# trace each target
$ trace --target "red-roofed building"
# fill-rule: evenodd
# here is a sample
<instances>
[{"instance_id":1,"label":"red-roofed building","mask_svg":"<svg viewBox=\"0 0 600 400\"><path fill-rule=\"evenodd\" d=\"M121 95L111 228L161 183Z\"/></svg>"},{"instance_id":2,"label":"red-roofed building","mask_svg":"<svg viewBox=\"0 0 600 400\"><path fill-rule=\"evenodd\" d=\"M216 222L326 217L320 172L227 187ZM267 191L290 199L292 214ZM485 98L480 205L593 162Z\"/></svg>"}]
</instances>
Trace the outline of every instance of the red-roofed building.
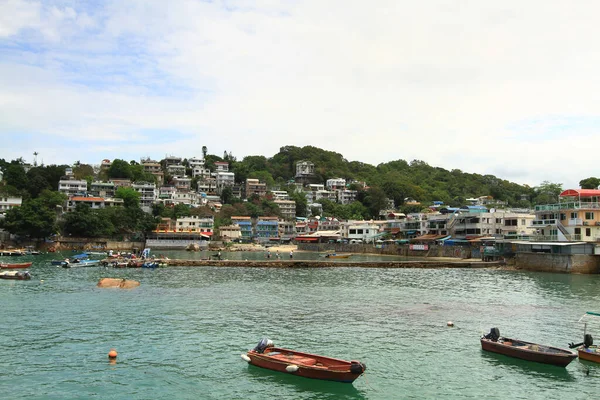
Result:
<instances>
[{"instance_id":1,"label":"red-roofed building","mask_svg":"<svg viewBox=\"0 0 600 400\"><path fill-rule=\"evenodd\" d=\"M594 189L569 189L560 193L557 204L535 205L535 218L533 225L537 231L537 239L544 241L573 241L600 242L600 190Z\"/></svg>"}]
</instances>

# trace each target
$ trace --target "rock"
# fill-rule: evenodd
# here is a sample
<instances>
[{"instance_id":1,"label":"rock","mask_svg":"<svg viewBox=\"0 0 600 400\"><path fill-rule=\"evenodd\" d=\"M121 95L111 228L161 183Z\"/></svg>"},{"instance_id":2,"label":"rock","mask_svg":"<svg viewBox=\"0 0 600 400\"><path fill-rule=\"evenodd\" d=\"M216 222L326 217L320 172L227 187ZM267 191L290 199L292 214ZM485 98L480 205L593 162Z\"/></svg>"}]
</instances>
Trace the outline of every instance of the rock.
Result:
<instances>
[{"instance_id":1,"label":"rock","mask_svg":"<svg viewBox=\"0 0 600 400\"><path fill-rule=\"evenodd\" d=\"M187 251L198 251L200 250L200 246L198 244L194 243L190 243L186 248Z\"/></svg>"},{"instance_id":2,"label":"rock","mask_svg":"<svg viewBox=\"0 0 600 400\"><path fill-rule=\"evenodd\" d=\"M99 280L97 287L108 288L116 288L129 289L134 288L140 286L140 282L133 280L122 279L114 278L103 278Z\"/></svg>"}]
</instances>

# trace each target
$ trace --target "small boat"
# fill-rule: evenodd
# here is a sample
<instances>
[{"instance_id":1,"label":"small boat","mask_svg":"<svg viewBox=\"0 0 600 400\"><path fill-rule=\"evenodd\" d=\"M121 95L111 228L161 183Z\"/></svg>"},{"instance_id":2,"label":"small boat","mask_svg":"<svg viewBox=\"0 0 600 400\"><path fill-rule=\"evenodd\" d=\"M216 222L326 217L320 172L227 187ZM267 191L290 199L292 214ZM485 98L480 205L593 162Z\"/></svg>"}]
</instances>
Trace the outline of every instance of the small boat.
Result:
<instances>
[{"instance_id":1,"label":"small boat","mask_svg":"<svg viewBox=\"0 0 600 400\"><path fill-rule=\"evenodd\" d=\"M99 265L101 260L87 260L77 259L71 262L65 262L62 266L63 268L82 267Z\"/></svg>"},{"instance_id":2,"label":"small boat","mask_svg":"<svg viewBox=\"0 0 600 400\"><path fill-rule=\"evenodd\" d=\"M21 280L30 280L31 276L28 271L1 271L0 274L0 279Z\"/></svg>"},{"instance_id":3,"label":"small boat","mask_svg":"<svg viewBox=\"0 0 600 400\"><path fill-rule=\"evenodd\" d=\"M242 359L253 365L264 368L276 371L283 372L308 378L327 380L347 383L351 383L365 372L366 368L365 364L358 361L347 361L313 354L300 352L282 348L274 347L272 341L268 339L262 339L255 348L241 355Z\"/></svg>"},{"instance_id":4,"label":"small boat","mask_svg":"<svg viewBox=\"0 0 600 400\"><path fill-rule=\"evenodd\" d=\"M51 265L63 266L69 263L70 262L67 258L66 260L53 260L51 261Z\"/></svg>"},{"instance_id":5,"label":"small boat","mask_svg":"<svg viewBox=\"0 0 600 400\"><path fill-rule=\"evenodd\" d=\"M579 322L584 322L584 341L578 344L570 343L568 348L576 348L580 359L598 363L600 363L600 348L596 345L593 344L593 338L591 334L587 333L587 327L589 322L586 317L599 317L595 322L600 322L600 313L594 312L587 312L580 318Z\"/></svg>"},{"instance_id":6,"label":"small boat","mask_svg":"<svg viewBox=\"0 0 600 400\"><path fill-rule=\"evenodd\" d=\"M329 258L344 259L348 258L352 255L350 254L343 254L329 253L325 255L325 258Z\"/></svg>"},{"instance_id":7,"label":"small boat","mask_svg":"<svg viewBox=\"0 0 600 400\"><path fill-rule=\"evenodd\" d=\"M488 334L483 336L480 341L483 350L493 352L520 359L558 366L565 367L572 361L577 358L577 354L571 351L554 347L503 337L500 336L498 328L492 328Z\"/></svg>"},{"instance_id":8,"label":"small boat","mask_svg":"<svg viewBox=\"0 0 600 400\"><path fill-rule=\"evenodd\" d=\"M32 264L32 262L25 262L23 263L0 263L0 269L24 269L29 268Z\"/></svg>"}]
</instances>

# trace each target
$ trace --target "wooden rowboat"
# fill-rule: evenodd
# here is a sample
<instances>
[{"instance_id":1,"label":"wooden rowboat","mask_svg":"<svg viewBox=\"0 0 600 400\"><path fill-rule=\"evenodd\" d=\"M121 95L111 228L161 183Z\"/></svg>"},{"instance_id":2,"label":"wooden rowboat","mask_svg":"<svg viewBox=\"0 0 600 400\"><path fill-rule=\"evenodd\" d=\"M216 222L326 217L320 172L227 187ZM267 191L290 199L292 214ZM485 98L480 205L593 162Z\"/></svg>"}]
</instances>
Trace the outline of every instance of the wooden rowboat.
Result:
<instances>
[{"instance_id":1,"label":"wooden rowboat","mask_svg":"<svg viewBox=\"0 0 600 400\"><path fill-rule=\"evenodd\" d=\"M274 347L271 341L267 339L263 339L255 348L242 355L242 359L253 365L272 370L309 378L341 382L347 383L351 383L365 372L366 368L365 364L358 361L349 361L286 349L282 348Z\"/></svg>"},{"instance_id":2,"label":"wooden rowboat","mask_svg":"<svg viewBox=\"0 0 600 400\"><path fill-rule=\"evenodd\" d=\"M565 367L572 361L577 358L577 354L571 351L554 347L524 341L500 336L498 328L492 328L489 334L485 335L481 338L481 345L483 350L493 352L520 359L558 366Z\"/></svg>"},{"instance_id":3,"label":"wooden rowboat","mask_svg":"<svg viewBox=\"0 0 600 400\"><path fill-rule=\"evenodd\" d=\"M32 262L26 262L24 263L0 263L0 269L24 269L29 268L32 264Z\"/></svg>"}]
</instances>

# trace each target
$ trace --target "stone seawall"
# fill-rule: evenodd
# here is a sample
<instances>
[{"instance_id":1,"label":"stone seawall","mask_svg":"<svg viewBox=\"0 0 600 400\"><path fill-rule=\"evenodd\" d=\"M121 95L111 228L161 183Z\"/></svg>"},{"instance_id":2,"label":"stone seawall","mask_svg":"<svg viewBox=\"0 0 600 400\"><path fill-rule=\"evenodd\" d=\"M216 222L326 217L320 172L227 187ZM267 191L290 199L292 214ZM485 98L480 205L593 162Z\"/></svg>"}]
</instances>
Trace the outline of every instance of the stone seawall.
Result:
<instances>
[{"instance_id":1,"label":"stone seawall","mask_svg":"<svg viewBox=\"0 0 600 400\"><path fill-rule=\"evenodd\" d=\"M389 261L367 262L342 262L320 261L290 260L264 261L216 260L194 260L168 259L170 260L160 260L169 266L202 267L208 266L219 267L248 267L271 268L315 268L348 267L373 268L482 268L499 267L505 264L501 262L461 261L447 260L449 261Z\"/></svg>"},{"instance_id":2,"label":"stone seawall","mask_svg":"<svg viewBox=\"0 0 600 400\"><path fill-rule=\"evenodd\" d=\"M575 255L563 254L531 253L517 253L515 257L515 268L533 271L554 272L586 274L595 274L600 273L600 256L595 255L591 255L573 254Z\"/></svg>"}]
</instances>

